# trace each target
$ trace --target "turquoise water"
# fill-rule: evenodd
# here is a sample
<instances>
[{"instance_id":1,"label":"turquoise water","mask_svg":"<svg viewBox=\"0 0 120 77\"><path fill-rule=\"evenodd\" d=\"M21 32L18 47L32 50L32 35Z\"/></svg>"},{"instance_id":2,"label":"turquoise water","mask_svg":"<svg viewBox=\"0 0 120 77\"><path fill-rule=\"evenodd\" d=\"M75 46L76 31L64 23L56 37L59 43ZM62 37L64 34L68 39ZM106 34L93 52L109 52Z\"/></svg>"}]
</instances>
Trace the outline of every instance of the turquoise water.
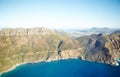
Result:
<instances>
[{"instance_id":1,"label":"turquoise water","mask_svg":"<svg viewBox=\"0 0 120 77\"><path fill-rule=\"evenodd\" d=\"M49 62L41 62L32 64L30 63L18 66L17 68L9 72L3 74L1 77L120 77L120 66L113 66L100 63L92 62L85 61L78 59L70 59L66 60L61 60Z\"/></svg>"}]
</instances>

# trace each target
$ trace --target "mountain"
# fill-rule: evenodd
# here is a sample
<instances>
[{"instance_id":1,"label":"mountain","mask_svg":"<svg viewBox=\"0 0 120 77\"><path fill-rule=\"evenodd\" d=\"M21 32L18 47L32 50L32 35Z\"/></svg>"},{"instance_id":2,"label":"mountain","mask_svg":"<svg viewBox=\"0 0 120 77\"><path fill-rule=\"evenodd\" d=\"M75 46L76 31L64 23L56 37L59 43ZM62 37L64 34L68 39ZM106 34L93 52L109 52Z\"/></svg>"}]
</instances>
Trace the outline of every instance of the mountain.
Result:
<instances>
[{"instance_id":1,"label":"mountain","mask_svg":"<svg viewBox=\"0 0 120 77\"><path fill-rule=\"evenodd\" d=\"M0 32L0 72L4 71L12 67L17 64L25 62L43 61L58 59L74 57L78 57L79 56L79 52L78 50L79 46L80 46L78 41L72 38L67 33L60 31L47 29L47 28L42 27L40 28L30 28L26 29L22 28L15 28L17 29L8 28L2 29Z\"/></svg>"},{"instance_id":2,"label":"mountain","mask_svg":"<svg viewBox=\"0 0 120 77\"><path fill-rule=\"evenodd\" d=\"M120 57L120 33L112 32L114 33L112 33L108 35L97 34L93 34L89 36L86 36L77 38L80 42L82 50L82 59L90 61L102 62L103 63L114 65L118 65L117 61Z\"/></svg>"}]
</instances>

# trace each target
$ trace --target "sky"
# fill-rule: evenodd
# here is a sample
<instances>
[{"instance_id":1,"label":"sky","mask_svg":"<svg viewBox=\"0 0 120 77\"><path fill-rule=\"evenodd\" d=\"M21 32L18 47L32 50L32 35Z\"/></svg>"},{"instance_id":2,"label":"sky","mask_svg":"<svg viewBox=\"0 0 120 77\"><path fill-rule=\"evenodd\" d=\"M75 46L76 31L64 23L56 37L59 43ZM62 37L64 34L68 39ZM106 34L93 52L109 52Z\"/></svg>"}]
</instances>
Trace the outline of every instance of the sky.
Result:
<instances>
[{"instance_id":1,"label":"sky","mask_svg":"<svg viewBox=\"0 0 120 77\"><path fill-rule=\"evenodd\" d=\"M41 27L58 28L76 28L83 29L95 27L103 27L116 28L120 28L120 0L0 0L0 28L9 27L15 28L20 27L28 28L35 27Z\"/></svg>"}]
</instances>

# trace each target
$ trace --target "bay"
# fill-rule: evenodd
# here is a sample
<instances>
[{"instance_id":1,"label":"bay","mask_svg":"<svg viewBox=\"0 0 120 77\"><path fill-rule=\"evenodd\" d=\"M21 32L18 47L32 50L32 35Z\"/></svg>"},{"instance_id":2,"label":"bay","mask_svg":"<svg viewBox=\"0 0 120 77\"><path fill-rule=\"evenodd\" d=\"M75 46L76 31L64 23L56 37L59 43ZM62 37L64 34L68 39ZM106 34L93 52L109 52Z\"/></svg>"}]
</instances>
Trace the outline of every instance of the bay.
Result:
<instances>
[{"instance_id":1,"label":"bay","mask_svg":"<svg viewBox=\"0 0 120 77\"><path fill-rule=\"evenodd\" d=\"M69 59L65 60L58 60L49 62L45 62L31 63L24 64L16 67L15 69L5 73L0 76L3 77L120 77L120 66L113 66L105 64L94 62L90 62L78 59Z\"/></svg>"}]
</instances>

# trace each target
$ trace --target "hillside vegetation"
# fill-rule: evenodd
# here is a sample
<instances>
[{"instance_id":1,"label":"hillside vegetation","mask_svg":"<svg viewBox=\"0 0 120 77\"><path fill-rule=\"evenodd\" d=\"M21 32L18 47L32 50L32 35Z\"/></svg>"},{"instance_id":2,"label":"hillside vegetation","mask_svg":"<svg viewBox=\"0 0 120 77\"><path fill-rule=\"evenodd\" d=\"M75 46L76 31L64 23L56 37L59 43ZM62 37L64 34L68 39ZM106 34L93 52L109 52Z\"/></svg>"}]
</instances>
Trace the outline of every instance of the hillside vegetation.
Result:
<instances>
[{"instance_id":1,"label":"hillside vegetation","mask_svg":"<svg viewBox=\"0 0 120 77\"><path fill-rule=\"evenodd\" d=\"M32 62L40 60L42 61L56 59L62 58L75 57L79 56L79 55L78 51L76 51L79 47L79 42L76 40L72 38L67 34L63 32L55 30L51 30L46 28L40 27L42 28L25 29L21 28L13 29L5 28L7 29L2 29L0 32L0 72L4 71L10 68L16 64L18 64L24 62ZM58 48L57 50L59 44L62 39L63 43L60 49L62 51L59 56L58 52ZM61 54L64 57L60 57ZM68 51L69 49L69 53Z\"/></svg>"}]
</instances>

